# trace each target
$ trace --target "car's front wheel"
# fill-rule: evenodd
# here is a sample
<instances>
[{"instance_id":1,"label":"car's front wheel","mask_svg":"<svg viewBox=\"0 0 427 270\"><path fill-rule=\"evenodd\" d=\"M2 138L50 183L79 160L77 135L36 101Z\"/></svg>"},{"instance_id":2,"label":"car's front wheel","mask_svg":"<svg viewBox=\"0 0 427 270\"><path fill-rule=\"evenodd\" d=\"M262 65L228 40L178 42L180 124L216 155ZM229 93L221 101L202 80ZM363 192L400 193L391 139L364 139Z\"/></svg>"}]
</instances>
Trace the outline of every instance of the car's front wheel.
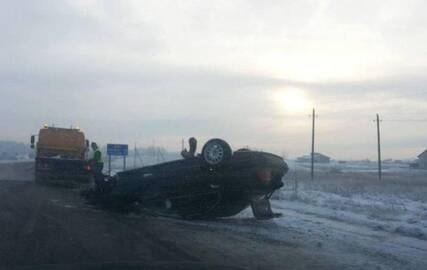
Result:
<instances>
[{"instance_id":1,"label":"car's front wheel","mask_svg":"<svg viewBox=\"0 0 427 270\"><path fill-rule=\"evenodd\" d=\"M232 156L232 150L228 143L221 139L210 139L204 146L202 150L202 157L203 159L208 165L213 166L218 166L223 164L230 160Z\"/></svg>"}]
</instances>

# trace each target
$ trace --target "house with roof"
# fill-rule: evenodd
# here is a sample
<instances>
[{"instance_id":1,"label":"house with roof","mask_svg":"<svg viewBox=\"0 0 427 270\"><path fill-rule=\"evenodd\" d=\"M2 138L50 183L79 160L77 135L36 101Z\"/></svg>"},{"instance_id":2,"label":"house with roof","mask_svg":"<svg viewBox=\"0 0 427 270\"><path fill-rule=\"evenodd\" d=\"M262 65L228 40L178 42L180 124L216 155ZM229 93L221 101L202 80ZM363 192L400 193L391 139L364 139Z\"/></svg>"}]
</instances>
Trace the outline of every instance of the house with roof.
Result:
<instances>
[{"instance_id":1,"label":"house with roof","mask_svg":"<svg viewBox=\"0 0 427 270\"><path fill-rule=\"evenodd\" d=\"M319 153L314 153L314 162L317 163L329 163L331 159L331 158L323 154ZM301 157L297 158L297 162L306 163L311 162L311 154L309 155L305 155Z\"/></svg>"},{"instance_id":2,"label":"house with roof","mask_svg":"<svg viewBox=\"0 0 427 270\"><path fill-rule=\"evenodd\" d=\"M418 168L421 169L427 169L427 150L426 150L419 155L418 156Z\"/></svg>"}]
</instances>

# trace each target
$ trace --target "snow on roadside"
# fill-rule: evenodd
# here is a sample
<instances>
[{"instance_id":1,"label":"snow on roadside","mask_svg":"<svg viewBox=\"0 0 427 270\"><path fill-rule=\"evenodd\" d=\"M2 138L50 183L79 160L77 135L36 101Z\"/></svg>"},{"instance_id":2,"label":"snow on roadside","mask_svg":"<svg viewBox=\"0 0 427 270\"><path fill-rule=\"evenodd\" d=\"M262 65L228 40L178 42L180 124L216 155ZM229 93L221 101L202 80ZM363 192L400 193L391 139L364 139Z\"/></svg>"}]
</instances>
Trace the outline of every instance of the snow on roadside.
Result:
<instances>
[{"instance_id":1,"label":"snow on roadside","mask_svg":"<svg viewBox=\"0 0 427 270\"><path fill-rule=\"evenodd\" d=\"M350 197L344 196L337 194L314 190L304 190L298 192L298 195L288 191L281 191L272 201L273 207L278 210L283 209L289 209L304 214L308 214L352 224L371 227L376 230L382 230L420 239L427 240L427 203L404 199L391 195L356 194Z\"/></svg>"}]
</instances>

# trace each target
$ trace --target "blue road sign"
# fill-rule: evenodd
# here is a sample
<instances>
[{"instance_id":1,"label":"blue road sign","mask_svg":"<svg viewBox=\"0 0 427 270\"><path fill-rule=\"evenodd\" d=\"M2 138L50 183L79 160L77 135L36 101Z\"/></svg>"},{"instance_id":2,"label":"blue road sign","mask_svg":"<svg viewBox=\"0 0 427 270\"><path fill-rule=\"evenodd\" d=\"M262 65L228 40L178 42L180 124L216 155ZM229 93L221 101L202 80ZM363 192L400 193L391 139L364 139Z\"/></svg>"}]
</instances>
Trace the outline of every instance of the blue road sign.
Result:
<instances>
[{"instance_id":1,"label":"blue road sign","mask_svg":"<svg viewBox=\"0 0 427 270\"><path fill-rule=\"evenodd\" d=\"M127 156L128 154L128 145L122 144L107 144L107 155L114 156Z\"/></svg>"}]
</instances>

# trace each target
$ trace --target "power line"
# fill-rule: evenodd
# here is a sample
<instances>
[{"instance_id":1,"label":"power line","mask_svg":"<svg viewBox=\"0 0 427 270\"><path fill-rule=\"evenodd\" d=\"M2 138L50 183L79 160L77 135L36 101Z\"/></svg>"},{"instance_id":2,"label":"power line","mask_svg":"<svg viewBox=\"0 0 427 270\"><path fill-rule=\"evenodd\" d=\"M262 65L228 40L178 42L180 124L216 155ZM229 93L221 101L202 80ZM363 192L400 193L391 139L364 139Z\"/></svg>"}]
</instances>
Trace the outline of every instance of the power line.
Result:
<instances>
[{"instance_id":1,"label":"power line","mask_svg":"<svg viewBox=\"0 0 427 270\"><path fill-rule=\"evenodd\" d=\"M382 121L391 122L427 122L427 119L385 119Z\"/></svg>"},{"instance_id":2,"label":"power line","mask_svg":"<svg viewBox=\"0 0 427 270\"><path fill-rule=\"evenodd\" d=\"M385 99L383 97L382 102L383 103L388 101L395 100L401 98L413 97L426 95L427 94L427 90L421 90L423 91L412 92L414 93L401 94L394 92L394 91L390 93L391 95L396 94L398 94ZM327 102L317 102L316 105L322 107L328 107L332 106L333 107L338 105L339 106L343 104L341 99L337 99ZM366 108L374 108L379 105L377 104L370 104L366 106L364 107Z\"/></svg>"}]
</instances>

